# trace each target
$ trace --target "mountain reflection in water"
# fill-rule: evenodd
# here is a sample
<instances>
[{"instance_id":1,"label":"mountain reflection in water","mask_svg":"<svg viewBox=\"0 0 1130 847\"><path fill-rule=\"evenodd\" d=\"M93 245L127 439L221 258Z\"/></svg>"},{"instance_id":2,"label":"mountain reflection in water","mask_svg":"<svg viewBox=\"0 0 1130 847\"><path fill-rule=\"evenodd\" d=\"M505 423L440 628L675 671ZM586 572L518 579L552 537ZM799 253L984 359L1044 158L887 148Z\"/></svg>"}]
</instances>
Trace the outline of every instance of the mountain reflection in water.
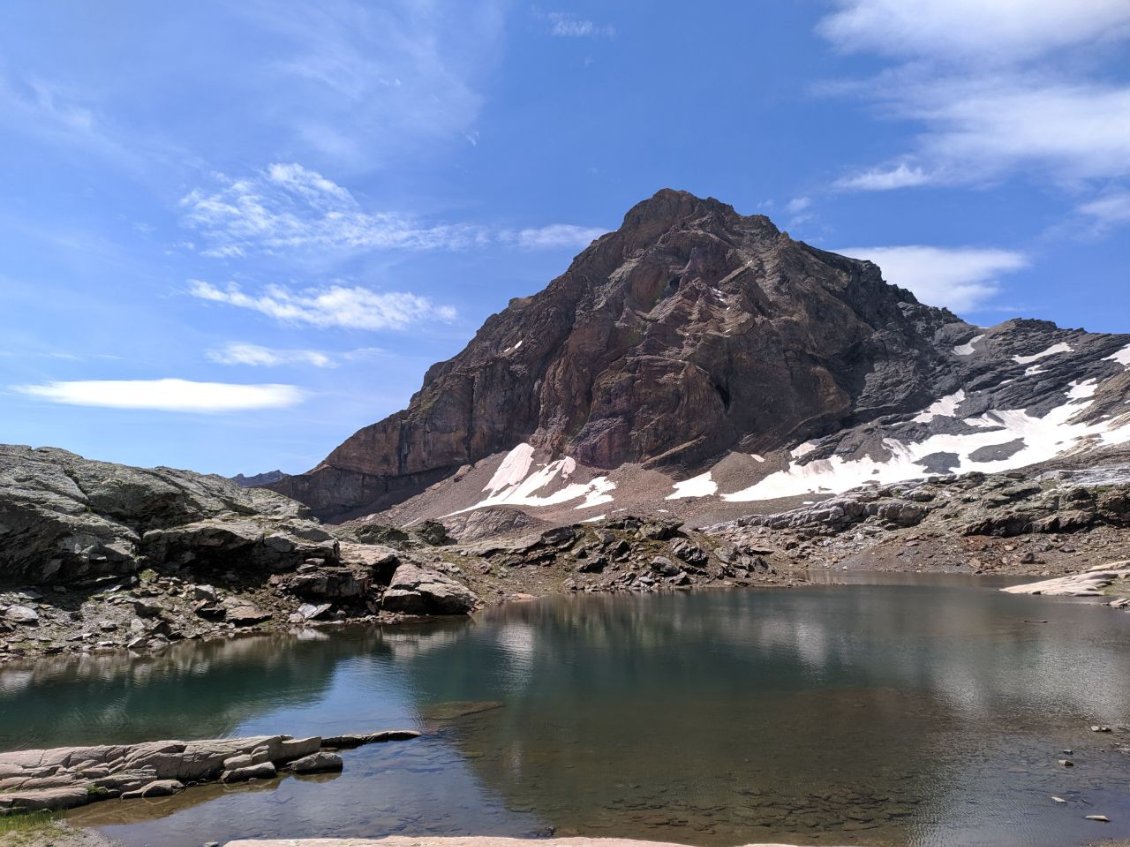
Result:
<instances>
[{"instance_id":1,"label":"mountain reflection in water","mask_svg":"<svg viewBox=\"0 0 1130 847\"><path fill-rule=\"evenodd\" d=\"M431 733L420 741L347 752L345 773L330 781L283 780L273 789L192 789L162 804L102 803L74 815L131 844L198 845L202 840L261 835L380 835L394 833L613 835L720 845L779 839L801 843L1059 845L1130 835L1130 758L1113 750L1114 737L1088 732L1090 723L1130 723L1130 615L1039 598L1015 597L956 580L918 578L895 585L822 586L785 591L683 594L655 597L584 597L510 606L468 622L436 627L344 631L320 640L269 638L184 648L157 659L95 665L37 665L24 677L0 672L5 746L286 731L299 734L416 726ZM1115 821L1100 832L1083 815L1105 813ZM1076 768L1060 767L1061 749L1073 749Z\"/></svg>"}]
</instances>

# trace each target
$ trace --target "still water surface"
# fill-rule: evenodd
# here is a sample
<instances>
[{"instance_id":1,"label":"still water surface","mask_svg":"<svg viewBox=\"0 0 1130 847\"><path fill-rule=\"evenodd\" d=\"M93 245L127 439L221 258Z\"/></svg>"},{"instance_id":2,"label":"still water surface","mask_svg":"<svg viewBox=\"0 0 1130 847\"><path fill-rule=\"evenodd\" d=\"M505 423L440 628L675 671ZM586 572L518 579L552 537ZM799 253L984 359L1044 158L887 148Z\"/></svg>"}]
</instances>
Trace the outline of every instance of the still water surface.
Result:
<instances>
[{"instance_id":1,"label":"still water surface","mask_svg":"<svg viewBox=\"0 0 1130 847\"><path fill-rule=\"evenodd\" d=\"M1130 615L1071 602L1003 595L974 578L884 578L875 584L825 585L800 589L639 597L583 597L509 606L469 622L184 646L156 658L61 660L0 672L0 748L275 733L307 735L406 727L426 730L424 739L347 751L343 775L236 787L203 786L166 800L97 803L72 816L132 846L189 847L236 837L417 834L594 835L652 838L707 846L778 840L807 844L1077 846L1104 837L1130 837L1130 757L1114 749L1130 735L1090 733L1088 725L1130 723ZM1086 814L1106 814L1111 825L1085 821ZM1074 769L1057 764L1070 748Z\"/></svg>"}]
</instances>

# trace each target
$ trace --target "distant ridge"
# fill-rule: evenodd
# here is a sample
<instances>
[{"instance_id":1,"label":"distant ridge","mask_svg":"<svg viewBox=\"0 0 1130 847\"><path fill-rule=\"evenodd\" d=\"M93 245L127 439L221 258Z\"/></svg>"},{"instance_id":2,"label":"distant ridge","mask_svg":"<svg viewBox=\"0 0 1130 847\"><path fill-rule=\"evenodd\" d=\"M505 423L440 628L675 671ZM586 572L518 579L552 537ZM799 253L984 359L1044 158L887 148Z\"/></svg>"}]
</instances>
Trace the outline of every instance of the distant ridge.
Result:
<instances>
[{"instance_id":1,"label":"distant ridge","mask_svg":"<svg viewBox=\"0 0 1130 847\"><path fill-rule=\"evenodd\" d=\"M229 478L233 482L242 487L248 488L253 487L262 487L279 481L286 477L285 473L278 469L249 476L242 474L238 474Z\"/></svg>"}]
</instances>

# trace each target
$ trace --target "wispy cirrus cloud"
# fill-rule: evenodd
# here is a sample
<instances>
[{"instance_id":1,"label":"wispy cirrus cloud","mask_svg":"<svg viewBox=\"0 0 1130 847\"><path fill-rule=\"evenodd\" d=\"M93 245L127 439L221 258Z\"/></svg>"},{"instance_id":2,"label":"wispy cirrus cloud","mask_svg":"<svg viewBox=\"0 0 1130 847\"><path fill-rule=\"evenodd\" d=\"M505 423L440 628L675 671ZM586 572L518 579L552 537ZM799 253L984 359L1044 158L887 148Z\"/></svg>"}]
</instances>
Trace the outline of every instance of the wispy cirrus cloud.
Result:
<instances>
[{"instance_id":1,"label":"wispy cirrus cloud","mask_svg":"<svg viewBox=\"0 0 1130 847\"><path fill-rule=\"evenodd\" d=\"M217 174L220 187L210 192L195 188L180 200L184 224L198 233L205 244L204 254L219 257L242 256L255 251L273 252L315 249L341 251L387 249L427 250L464 248L486 238L486 233L474 226L425 225L411 217L390 212L365 212L350 192L315 171L293 164L274 164L252 176L236 180Z\"/></svg>"},{"instance_id":2,"label":"wispy cirrus cloud","mask_svg":"<svg viewBox=\"0 0 1130 847\"><path fill-rule=\"evenodd\" d=\"M1117 226L1130 223L1130 191L1117 191L1104 194L1095 199L1080 206L1077 211L1091 220L1101 231Z\"/></svg>"},{"instance_id":3,"label":"wispy cirrus cloud","mask_svg":"<svg viewBox=\"0 0 1130 847\"><path fill-rule=\"evenodd\" d=\"M331 285L326 287L295 290L279 285L267 286L261 293L249 294L236 284L230 284L224 288L199 280L189 280L189 294L199 299L254 311L285 323L310 325L322 328L334 327L375 331L380 330L398 330L423 321L452 321L457 316L453 307L435 304L428 298L406 292L377 292L358 286Z\"/></svg>"},{"instance_id":4,"label":"wispy cirrus cloud","mask_svg":"<svg viewBox=\"0 0 1130 847\"><path fill-rule=\"evenodd\" d=\"M119 409L201 413L219 413L291 407L305 400L305 393L295 386L279 384L260 384L250 385L196 381L168 378L153 380L101 380L55 381L42 384L14 386L13 390L21 394L56 404Z\"/></svg>"},{"instance_id":5,"label":"wispy cirrus cloud","mask_svg":"<svg viewBox=\"0 0 1130 847\"><path fill-rule=\"evenodd\" d=\"M366 169L428 145L458 143L473 129L485 101L479 86L502 52L498 48L505 31L505 4L496 0L442 7L402 0L379 4L329 0L314 5L243 4L240 12L267 36L278 41L277 59L248 76L248 87L268 86L260 119L286 128L296 140L321 156L346 167Z\"/></svg>"},{"instance_id":6,"label":"wispy cirrus cloud","mask_svg":"<svg viewBox=\"0 0 1130 847\"><path fill-rule=\"evenodd\" d=\"M512 244L525 249L554 249L563 248L578 249L587 246L594 240L607 233L608 229L560 224L541 227L499 231L496 239L505 244Z\"/></svg>"},{"instance_id":7,"label":"wispy cirrus cloud","mask_svg":"<svg viewBox=\"0 0 1130 847\"><path fill-rule=\"evenodd\" d=\"M241 365L259 367L269 367L298 364L322 368L335 367L335 362L330 355L321 351L300 349L296 350L275 349L250 343L240 342L230 342L220 347L207 351L207 356L211 361L225 365Z\"/></svg>"},{"instance_id":8,"label":"wispy cirrus cloud","mask_svg":"<svg viewBox=\"0 0 1130 847\"><path fill-rule=\"evenodd\" d=\"M883 191L931 184L935 179L920 167L909 166L904 162L870 168L841 178L834 183L834 188L851 191Z\"/></svg>"},{"instance_id":9,"label":"wispy cirrus cloud","mask_svg":"<svg viewBox=\"0 0 1130 847\"><path fill-rule=\"evenodd\" d=\"M871 52L902 57L929 57L983 65L1034 58L1049 51L1097 41L1113 41L1130 36L1130 5L1120 0L1010 0L985 4L979 0L839 0L840 10L822 19L817 30L845 52Z\"/></svg>"},{"instance_id":10,"label":"wispy cirrus cloud","mask_svg":"<svg viewBox=\"0 0 1130 847\"><path fill-rule=\"evenodd\" d=\"M616 30L612 25L602 24L564 12L549 12L545 16L549 26L549 34L555 37L574 38L611 38L615 36Z\"/></svg>"},{"instance_id":11,"label":"wispy cirrus cloud","mask_svg":"<svg viewBox=\"0 0 1130 847\"><path fill-rule=\"evenodd\" d=\"M856 247L837 248L834 252L874 262L881 268L886 281L912 291L921 301L930 305L944 306L959 312L983 307L1000 289L997 279L1000 275L1020 270L1028 266L1030 260L1021 252L1000 249L960 247L956 248L916 245Z\"/></svg>"},{"instance_id":12,"label":"wispy cirrus cloud","mask_svg":"<svg viewBox=\"0 0 1130 847\"><path fill-rule=\"evenodd\" d=\"M891 57L899 62L861 85L835 85L829 90L865 97L873 102L883 116L921 126L914 145L891 160L850 172L835 183L838 190L883 191L938 185L985 184L1021 172L1056 183L1130 177L1130 86L1100 71L1104 54L1094 48L1130 39L1130 5L1120 0L1012 0L1006 3L983 3L965 0L839 0L840 9L822 20L817 30L843 52L870 52Z\"/></svg>"},{"instance_id":13,"label":"wispy cirrus cloud","mask_svg":"<svg viewBox=\"0 0 1130 847\"><path fill-rule=\"evenodd\" d=\"M217 187L212 190L194 189L179 200L184 225L196 232L203 244L203 255L221 258L239 258L256 252L279 253L288 251L359 252L382 250L461 250L493 244L513 245L528 249L553 249L582 247L607 230L561 223L519 230L491 228L480 224L427 223L411 215L392 212L366 211L350 191L321 174L296 163L276 163L248 177L236 179L216 174Z\"/></svg>"}]
</instances>

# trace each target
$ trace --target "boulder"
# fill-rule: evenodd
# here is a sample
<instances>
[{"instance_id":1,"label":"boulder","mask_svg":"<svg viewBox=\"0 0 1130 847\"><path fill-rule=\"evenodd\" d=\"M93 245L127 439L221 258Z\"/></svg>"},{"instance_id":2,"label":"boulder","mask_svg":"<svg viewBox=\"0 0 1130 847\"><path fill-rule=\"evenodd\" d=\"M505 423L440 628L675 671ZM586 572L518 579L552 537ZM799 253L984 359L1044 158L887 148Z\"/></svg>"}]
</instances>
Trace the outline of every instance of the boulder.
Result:
<instances>
[{"instance_id":1,"label":"boulder","mask_svg":"<svg viewBox=\"0 0 1130 847\"><path fill-rule=\"evenodd\" d=\"M252 605L246 604L238 604L226 609L226 620L238 626L251 626L271 619L271 613L262 610Z\"/></svg>"},{"instance_id":2,"label":"boulder","mask_svg":"<svg viewBox=\"0 0 1130 847\"><path fill-rule=\"evenodd\" d=\"M383 597L381 606L384 611L415 615L447 615L468 614L478 606L479 601L475 594L458 582L435 571L408 564L401 564L397 569L390 584Z\"/></svg>"},{"instance_id":3,"label":"boulder","mask_svg":"<svg viewBox=\"0 0 1130 847\"><path fill-rule=\"evenodd\" d=\"M138 789L124 792L120 795L123 800L170 796L184 790L185 786L179 780L155 780Z\"/></svg>"},{"instance_id":4,"label":"boulder","mask_svg":"<svg viewBox=\"0 0 1130 847\"><path fill-rule=\"evenodd\" d=\"M270 762L261 763L224 771L220 778L223 783L231 783L242 782L254 779L274 779L277 775L276 766Z\"/></svg>"},{"instance_id":5,"label":"boulder","mask_svg":"<svg viewBox=\"0 0 1130 847\"><path fill-rule=\"evenodd\" d=\"M12 605L3 610L3 616L7 621L18 624L27 625L38 625L40 617L37 611L29 606L21 605Z\"/></svg>"},{"instance_id":6,"label":"boulder","mask_svg":"<svg viewBox=\"0 0 1130 847\"><path fill-rule=\"evenodd\" d=\"M343 760L341 756L327 751L321 751L292 761L287 765L287 769L299 774L304 774L339 771L343 770Z\"/></svg>"}]
</instances>

